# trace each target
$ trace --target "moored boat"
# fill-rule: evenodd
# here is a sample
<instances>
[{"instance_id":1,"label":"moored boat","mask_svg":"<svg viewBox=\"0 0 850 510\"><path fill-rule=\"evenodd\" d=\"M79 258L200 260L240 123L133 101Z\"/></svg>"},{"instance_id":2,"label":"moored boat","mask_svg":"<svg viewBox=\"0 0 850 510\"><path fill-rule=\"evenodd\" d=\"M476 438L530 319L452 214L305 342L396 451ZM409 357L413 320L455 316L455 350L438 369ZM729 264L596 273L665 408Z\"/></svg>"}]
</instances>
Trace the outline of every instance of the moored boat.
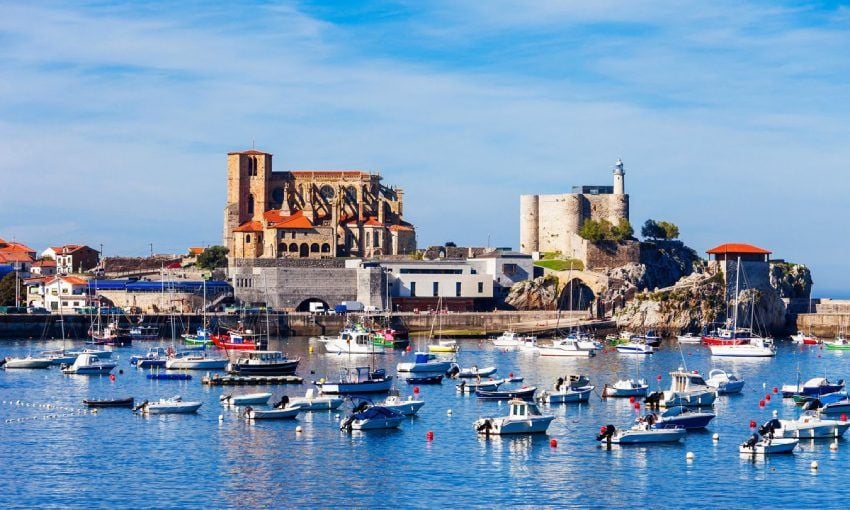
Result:
<instances>
[{"instance_id":1,"label":"moored boat","mask_svg":"<svg viewBox=\"0 0 850 510\"><path fill-rule=\"evenodd\" d=\"M517 390L495 390L491 391L479 389L475 390L475 394L479 399L490 400L510 400L514 399L529 400L533 400L536 391L536 387L530 387Z\"/></svg>"},{"instance_id":2,"label":"moored boat","mask_svg":"<svg viewBox=\"0 0 850 510\"><path fill-rule=\"evenodd\" d=\"M435 355L425 352L416 352L415 357L413 362L403 362L397 364L397 372L414 372L437 373L446 373L451 367L454 361L437 359Z\"/></svg>"},{"instance_id":3,"label":"moored boat","mask_svg":"<svg viewBox=\"0 0 850 510\"><path fill-rule=\"evenodd\" d=\"M419 384L428 385L441 384L444 376L442 375L427 375L421 376L408 377L405 379L408 384Z\"/></svg>"},{"instance_id":4,"label":"moored boat","mask_svg":"<svg viewBox=\"0 0 850 510\"><path fill-rule=\"evenodd\" d=\"M382 406L360 406L349 416L342 420L340 426L340 430L367 430L388 429L397 428L405 418L402 414Z\"/></svg>"},{"instance_id":5,"label":"moored boat","mask_svg":"<svg viewBox=\"0 0 850 510\"><path fill-rule=\"evenodd\" d=\"M519 399L514 399L509 402L510 411L508 416L480 418L474 422L473 427L478 433L487 435L530 434L546 432L550 423L556 418L551 415L543 415L535 403Z\"/></svg>"},{"instance_id":6,"label":"moored boat","mask_svg":"<svg viewBox=\"0 0 850 510\"><path fill-rule=\"evenodd\" d=\"M406 416L414 416L425 405L425 401L423 400L414 399L413 396L409 396L407 400L401 398L397 390L392 390L388 396L384 401L377 404L379 406L387 408Z\"/></svg>"},{"instance_id":7,"label":"moored boat","mask_svg":"<svg viewBox=\"0 0 850 510\"><path fill-rule=\"evenodd\" d=\"M645 379L627 379L625 380L619 380L611 385L606 384L603 388L602 393L602 397L645 397L647 394L649 386Z\"/></svg>"},{"instance_id":8,"label":"moored boat","mask_svg":"<svg viewBox=\"0 0 850 510\"><path fill-rule=\"evenodd\" d=\"M167 360L165 365L166 369L173 370L183 369L186 370L220 370L225 368L229 361L227 358L222 358L210 357L203 353L188 352L186 353L178 353Z\"/></svg>"},{"instance_id":9,"label":"moored boat","mask_svg":"<svg viewBox=\"0 0 850 510\"><path fill-rule=\"evenodd\" d=\"M107 408L111 407L122 408L132 408L134 405L134 398L132 397L121 399L103 399L99 400L93 399L88 399L81 401L87 406L91 408Z\"/></svg>"},{"instance_id":10,"label":"moored boat","mask_svg":"<svg viewBox=\"0 0 850 510\"><path fill-rule=\"evenodd\" d=\"M466 368L460 368L456 363L452 363L451 368L445 373L451 377L460 378L473 378L488 377L497 372L497 368L492 366L480 368L476 365Z\"/></svg>"},{"instance_id":11,"label":"moored boat","mask_svg":"<svg viewBox=\"0 0 850 510\"><path fill-rule=\"evenodd\" d=\"M213 344L222 349L227 350L256 350L260 348L262 335L249 330L228 330L227 333L210 335Z\"/></svg>"},{"instance_id":12,"label":"moored boat","mask_svg":"<svg viewBox=\"0 0 850 510\"><path fill-rule=\"evenodd\" d=\"M276 408L268 409L255 409L249 405L245 410L244 413L245 418L249 420L270 420L291 419L295 419L299 413L306 409L299 407Z\"/></svg>"},{"instance_id":13,"label":"moored boat","mask_svg":"<svg viewBox=\"0 0 850 510\"><path fill-rule=\"evenodd\" d=\"M116 367L116 363L107 362L103 361L97 356L93 354L80 354L76 359L72 365L68 366L62 365L62 372L66 374L91 375L104 375L108 374Z\"/></svg>"},{"instance_id":14,"label":"moored boat","mask_svg":"<svg viewBox=\"0 0 850 510\"><path fill-rule=\"evenodd\" d=\"M257 393L251 393L239 395L228 394L220 397L220 402L224 405L240 406L251 405L263 405L267 404L273 393L265 392L259 392Z\"/></svg>"},{"instance_id":15,"label":"moored boat","mask_svg":"<svg viewBox=\"0 0 850 510\"><path fill-rule=\"evenodd\" d=\"M580 345L578 337L568 336L564 338L553 340L552 346L538 346L538 351L540 356L555 357L590 357L596 355L596 348L594 343Z\"/></svg>"},{"instance_id":16,"label":"moored boat","mask_svg":"<svg viewBox=\"0 0 850 510\"><path fill-rule=\"evenodd\" d=\"M819 412L815 411L804 411L797 419L791 420L778 420L779 426L775 428L774 434L778 437L804 439L835 438L841 438L850 426L850 422L823 418Z\"/></svg>"},{"instance_id":17,"label":"moored boat","mask_svg":"<svg viewBox=\"0 0 850 510\"><path fill-rule=\"evenodd\" d=\"M632 340L627 343L617 345L616 349L618 353L627 354L635 354L640 355L653 354L655 351L655 347L645 342Z\"/></svg>"},{"instance_id":18,"label":"moored boat","mask_svg":"<svg viewBox=\"0 0 850 510\"><path fill-rule=\"evenodd\" d=\"M670 389L664 391L660 404L666 407L672 407L679 406L692 407L711 406L716 399L717 394L715 389L707 385L702 376L697 373L691 373L680 370L670 372L671 380Z\"/></svg>"},{"instance_id":19,"label":"moored boat","mask_svg":"<svg viewBox=\"0 0 850 510\"><path fill-rule=\"evenodd\" d=\"M739 451L741 454L754 455L786 454L791 453L800 441L798 439L788 438L759 438L758 434L754 433L752 437L747 441L739 446Z\"/></svg>"},{"instance_id":20,"label":"moored boat","mask_svg":"<svg viewBox=\"0 0 850 510\"><path fill-rule=\"evenodd\" d=\"M201 401L183 401L180 396L176 396L169 398L164 398L157 401L145 401L133 410L146 414L189 414L197 412L202 405Z\"/></svg>"},{"instance_id":21,"label":"moored boat","mask_svg":"<svg viewBox=\"0 0 850 510\"><path fill-rule=\"evenodd\" d=\"M6 357L2 366L7 369L45 369L50 367L52 363L51 359L47 357L40 357L38 358L30 356L25 357Z\"/></svg>"},{"instance_id":22,"label":"moored boat","mask_svg":"<svg viewBox=\"0 0 850 510\"><path fill-rule=\"evenodd\" d=\"M702 341L702 337L691 332L687 332L689 333L682 335L678 335L677 338L678 343L683 344L700 344Z\"/></svg>"},{"instance_id":23,"label":"moored boat","mask_svg":"<svg viewBox=\"0 0 850 510\"><path fill-rule=\"evenodd\" d=\"M330 410L338 408L342 404L344 400L339 397L326 396L317 394L312 387L306 391L305 397L293 397L288 400L288 407L298 407L305 411L309 411Z\"/></svg>"},{"instance_id":24,"label":"moored boat","mask_svg":"<svg viewBox=\"0 0 850 510\"><path fill-rule=\"evenodd\" d=\"M169 353L167 348L162 347L155 347L148 350L148 352L144 355L134 355L129 359L130 364L140 368L165 367L166 361Z\"/></svg>"},{"instance_id":25,"label":"moored boat","mask_svg":"<svg viewBox=\"0 0 850 510\"><path fill-rule=\"evenodd\" d=\"M745 381L736 377L735 375L730 374L723 370L719 369L714 369L709 372L709 377L706 381L707 385L715 389L719 395L740 393L744 387Z\"/></svg>"},{"instance_id":26,"label":"moored boat","mask_svg":"<svg viewBox=\"0 0 850 510\"><path fill-rule=\"evenodd\" d=\"M236 356L236 358L227 365L227 371L232 374L241 375L290 375L294 374L300 361L300 358L289 359L285 354L280 351L265 351L256 350L252 351L240 351Z\"/></svg>"},{"instance_id":27,"label":"moored boat","mask_svg":"<svg viewBox=\"0 0 850 510\"><path fill-rule=\"evenodd\" d=\"M393 377L387 376L384 370L379 370L373 371L368 367L355 367L351 368L342 368L340 380L334 381L326 381L322 380L314 383L320 388L323 393L332 394L350 394L373 393L385 393L391 388Z\"/></svg>"},{"instance_id":28,"label":"moored boat","mask_svg":"<svg viewBox=\"0 0 850 510\"><path fill-rule=\"evenodd\" d=\"M806 334L801 331L799 331L790 337L793 342L797 344L808 345L817 345L821 343L821 340L815 336Z\"/></svg>"},{"instance_id":29,"label":"moored boat","mask_svg":"<svg viewBox=\"0 0 850 510\"><path fill-rule=\"evenodd\" d=\"M687 432L684 428L651 428L645 423L639 423L628 429L617 429L612 425L603 426L596 438L597 441L621 445L645 444L671 442L676 442L684 438Z\"/></svg>"},{"instance_id":30,"label":"moored boat","mask_svg":"<svg viewBox=\"0 0 850 510\"><path fill-rule=\"evenodd\" d=\"M759 337L751 337L748 342L744 343L727 345L710 345L711 355L721 357L742 357L746 358L761 357L772 357L776 355L776 350L771 340Z\"/></svg>"},{"instance_id":31,"label":"moored boat","mask_svg":"<svg viewBox=\"0 0 850 510\"><path fill-rule=\"evenodd\" d=\"M843 379L833 383L824 377L816 377L808 380L804 383L798 383L794 385L783 385L781 391L783 398L790 398L795 395L812 396L818 396L837 392L845 389L845 383Z\"/></svg>"},{"instance_id":32,"label":"moored boat","mask_svg":"<svg viewBox=\"0 0 850 510\"><path fill-rule=\"evenodd\" d=\"M644 419L651 427L659 429L680 428L688 430L705 428L716 416L715 414L710 412L694 411L682 406L676 406L667 409L660 415L654 413L646 416Z\"/></svg>"}]
</instances>

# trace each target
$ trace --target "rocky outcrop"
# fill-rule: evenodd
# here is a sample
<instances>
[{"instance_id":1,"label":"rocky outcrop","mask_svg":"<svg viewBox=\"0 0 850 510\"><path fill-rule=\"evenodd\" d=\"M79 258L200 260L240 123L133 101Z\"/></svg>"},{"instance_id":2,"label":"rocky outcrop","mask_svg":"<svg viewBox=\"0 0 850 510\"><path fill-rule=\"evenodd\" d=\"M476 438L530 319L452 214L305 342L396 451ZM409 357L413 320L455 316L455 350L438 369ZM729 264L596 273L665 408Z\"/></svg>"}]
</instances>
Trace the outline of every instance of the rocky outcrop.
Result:
<instances>
[{"instance_id":1,"label":"rocky outcrop","mask_svg":"<svg viewBox=\"0 0 850 510\"><path fill-rule=\"evenodd\" d=\"M769 276L770 280L770 285L779 293L779 297L784 298L809 298L813 282L811 272L805 265L785 262L775 262L770 264Z\"/></svg>"},{"instance_id":2,"label":"rocky outcrop","mask_svg":"<svg viewBox=\"0 0 850 510\"><path fill-rule=\"evenodd\" d=\"M518 310L551 310L555 309L558 297L558 279L550 276L544 276L535 279L516 283L512 286L509 294L506 299L506 303Z\"/></svg>"},{"instance_id":3,"label":"rocky outcrop","mask_svg":"<svg viewBox=\"0 0 850 510\"><path fill-rule=\"evenodd\" d=\"M668 291L654 293L644 292L639 294L614 316L618 327L640 331L647 328L674 333L685 330L700 330L702 325L721 320L725 315L724 289L722 284L716 279L698 286L684 286Z\"/></svg>"},{"instance_id":4,"label":"rocky outcrop","mask_svg":"<svg viewBox=\"0 0 850 510\"><path fill-rule=\"evenodd\" d=\"M783 333L786 323L786 305L774 289L745 289L739 293L738 306L738 324L745 327L752 327L755 331L772 334Z\"/></svg>"}]
</instances>

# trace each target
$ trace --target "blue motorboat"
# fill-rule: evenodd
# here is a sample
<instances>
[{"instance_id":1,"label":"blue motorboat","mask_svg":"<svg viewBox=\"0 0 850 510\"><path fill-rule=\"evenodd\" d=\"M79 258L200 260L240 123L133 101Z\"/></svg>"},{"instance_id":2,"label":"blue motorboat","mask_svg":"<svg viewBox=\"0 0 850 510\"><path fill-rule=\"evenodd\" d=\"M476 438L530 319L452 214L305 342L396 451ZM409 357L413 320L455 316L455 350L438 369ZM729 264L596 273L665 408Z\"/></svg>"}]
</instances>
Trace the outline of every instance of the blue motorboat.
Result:
<instances>
[{"instance_id":1,"label":"blue motorboat","mask_svg":"<svg viewBox=\"0 0 850 510\"><path fill-rule=\"evenodd\" d=\"M430 376L410 377L406 378L407 384L419 384L426 385L437 384L441 384L443 379L443 375L434 375Z\"/></svg>"},{"instance_id":2,"label":"blue motorboat","mask_svg":"<svg viewBox=\"0 0 850 510\"><path fill-rule=\"evenodd\" d=\"M164 367L168 356L168 353L166 349L162 347L156 347L151 349L144 355L133 355L130 359L130 364L141 368Z\"/></svg>"},{"instance_id":3,"label":"blue motorboat","mask_svg":"<svg viewBox=\"0 0 850 510\"><path fill-rule=\"evenodd\" d=\"M651 426L658 429L673 428L683 428L688 430L705 428L716 415L710 412L700 412L694 411L682 406L676 406L668 409L659 416L653 413L648 415L642 419Z\"/></svg>"},{"instance_id":4,"label":"blue motorboat","mask_svg":"<svg viewBox=\"0 0 850 510\"><path fill-rule=\"evenodd\" d=\"M784 398L791 398L796 395L805 396L812 396L816 397L841 391L845 388L845 383L843 379L833 383L826 378L822 377L815 377L801 384L798 379L797 385L783 385L781 390Z\"/></svg>"},{"instance_id":5,"label":"blue motorboat","mask_svg":"<svg viewBox=\"0 0 850 510\"><path fill-rule=\"evenodd\" d=\"M807 410L811 410L818 409L822 415L831 415L850 414L850 396L845 390L820 396L805 403L803 408Z\"/></svg>"},{"instance_id":6,"label":"blue motorboat","mask_svg":"<svg viewBox=\"0 0 850 510\"><path fill-rule=\"evenodd\" d=\"M492 391L482 390L478 389L475 393L478 398L486 400L504 400L519 399L529 401L533 401L537 387L530 387L517 390L498 390Z\"/></svg>"},{"instance_id":7,"label":"blue motorboat","mask_svg":"<svg viewBox=\"0 0 850 510\"><path fill-rule=\"evenodd\" d=\"M401 424L404 419L404 415L389 408L381 406L370 405L366 404L362 405L354 409L353 413L342 421L340 425L340 430L368 430L397 428Z\"/></svg>"},{"instance_id":8,"label":"blue motorboat","mask_svg":"<svg viewBox=\"0 0 850 510\"><path fill-rule=\"evenodd\" d=\"M723 370L719 369L714 369L709 372L709 378L705 381L708 385L716 389L718 395L736 394L741 392L744 386L745 382L743 379L739 379L734 375L730 374Z\"/></svg>"}]
</instances>

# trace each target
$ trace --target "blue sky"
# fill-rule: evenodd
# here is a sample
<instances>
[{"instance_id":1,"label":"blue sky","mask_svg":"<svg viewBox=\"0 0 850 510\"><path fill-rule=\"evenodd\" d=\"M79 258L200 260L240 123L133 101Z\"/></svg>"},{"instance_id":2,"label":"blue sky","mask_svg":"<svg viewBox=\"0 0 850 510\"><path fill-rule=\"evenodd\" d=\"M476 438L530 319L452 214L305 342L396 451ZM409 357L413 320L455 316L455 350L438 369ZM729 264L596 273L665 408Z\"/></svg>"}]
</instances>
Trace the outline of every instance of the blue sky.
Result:
<instances>
[{"instance_id":1,"label":"blue sky","mask_svg":"<svg viewBox=\"0 0 850 510\"><path fill-rule=\"evenodd\" d=\"M775 256L808 264L813 269L817 294L836 295L850 288L850 274L844 266L850 243L841 226L848 217L850 144L850 7L837 2L722 1L713 2L456 0L425 2L246 2L221 5L198 2L0 2L0 231L0 237L20 239L39 249L61 242L103 243L106 254L145 254L151 241L156 252L183 252L187 246L220 243L225 192L225 153L252 145L275 154L275 169L372 169L406 190L405 216L417 225L420 246L442 243L518 246L518 194L565 192L574 184L608 184L615 159L624 158L633 225L652 217L679 223L683 240L701 252L725 241L749 242L772 250Z\"/></svg>"}]
</instances>

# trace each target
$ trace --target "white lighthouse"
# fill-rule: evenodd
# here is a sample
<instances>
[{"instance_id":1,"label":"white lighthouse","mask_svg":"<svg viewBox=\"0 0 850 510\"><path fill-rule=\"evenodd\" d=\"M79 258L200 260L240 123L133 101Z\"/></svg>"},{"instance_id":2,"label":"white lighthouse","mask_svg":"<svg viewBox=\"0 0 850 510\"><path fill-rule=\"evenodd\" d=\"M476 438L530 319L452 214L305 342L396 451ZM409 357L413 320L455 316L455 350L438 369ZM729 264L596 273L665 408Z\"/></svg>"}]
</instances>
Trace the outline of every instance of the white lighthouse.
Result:
<instances>
[{"instance_id":1,"label":"white lighthouse","mask_svg":"<svg viewBox=\"0 0 850 510\"><path fill-rule=\"evenodd\" d=\"M613 173L614 175L614 180L613 193L616 195L624 195L624 166L622 161L619 157L615 164Z\"/></svg>"}]
</instances>

